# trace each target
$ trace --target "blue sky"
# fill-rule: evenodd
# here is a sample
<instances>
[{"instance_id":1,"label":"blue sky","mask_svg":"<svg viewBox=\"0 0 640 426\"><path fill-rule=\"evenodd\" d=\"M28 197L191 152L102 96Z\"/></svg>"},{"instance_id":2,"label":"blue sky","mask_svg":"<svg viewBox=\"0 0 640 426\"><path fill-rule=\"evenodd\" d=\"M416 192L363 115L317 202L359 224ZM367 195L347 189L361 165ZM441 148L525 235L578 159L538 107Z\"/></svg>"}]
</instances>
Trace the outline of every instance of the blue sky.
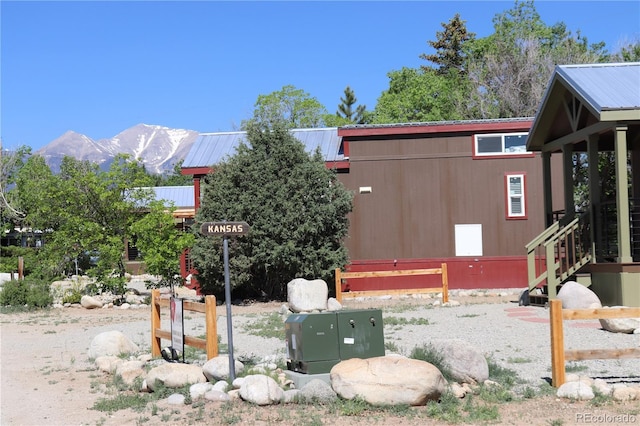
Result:
<instances>
[{"instance_id":1,"label":"blue sky","mask_svg":"<svg viewBox=\"0 0 640 426\"><path fill-rule=\"evenodd\" d=\"M251 116L258 95L271 93L289 84L308 92L334 113L347 84L353 88L359 103L371 108L388 85L387 72L405 67L416 67L424 63L418 56L432 50L427 43L458 12L478 38L493 33L492 18L514 6L514 1L310 2L123 1L17 2L2 0L0 4L0 134L5 149L26 145L38 150L70 129L96 139L111 137L139 122L206 132L235 130L242 120ZM635 1L539 1L534 4L546 25L564 21L572 32L579 30L592 42L605 41L608 49L616 52L619 41L640 39L640 2Z\"/></svg>"}]
</instances>

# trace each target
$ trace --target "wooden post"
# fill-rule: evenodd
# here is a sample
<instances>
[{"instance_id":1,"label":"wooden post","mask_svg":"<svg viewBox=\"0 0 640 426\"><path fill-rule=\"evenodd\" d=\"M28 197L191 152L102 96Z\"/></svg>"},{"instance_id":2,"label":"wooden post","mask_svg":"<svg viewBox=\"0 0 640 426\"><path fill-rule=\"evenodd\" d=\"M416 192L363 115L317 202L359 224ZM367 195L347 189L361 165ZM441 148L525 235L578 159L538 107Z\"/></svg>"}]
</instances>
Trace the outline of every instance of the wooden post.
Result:
<instances>
[{"instance_id":1,"label":"wooden post","mask_svg":"<svg viewBox=\"0 0 640 426\"><path fill-rule=\"evenodd\" d=\"M160 291L157 289L152 290L151 307L151 350L152 356L156 357L161 355L161 338L156 336L156 330L160 329L161 321L159 303Z\"/></svg>"},{"instance_id":2,"label":"wooden post","mask_svg":"<svg viewBox=\"0 0 640 426\"><path fill-rule=\"evenodd\" d=\"M21 256L19 256L18 259L18 280L23 280L24 278L24 258Z\"/></svg>"},{"instance_id":3,"label":"wooden post","mask_svg":"<svg viewBox=\"0 0 640 426\"><path fill-rule=\"evenodd\" d=\"M565 383L565 354L564 347L563 324L562 301L558 299L550 300L550 317L551 351L552 377L552 386L557 388L558 387Z\"/></svg>"},{"instance_id":4,"label":"wooden post","mask_svg":"<svg viewBox=\"0 0 640 426\"><path fill-rule=\"evenodd\" d=\"M443 291L442 296L443 303L447 303L449 299L448 296L448 281L447 264L442 262L441 267L442 283L442 287Z\"/></svg>"},{"instance_id":5,"label":"wooden post","mask_svg":"<svg viewBox=\"0 0 640 426\"><path fill-rule=\"evenodd\" d=\"M342 303L342 289L341 291L342 286L341 269L336 267L335 272L335 280L336 296L336 300L341 303Z\"/></svg>"},{"instance_id":6,"label":"wooden post","mask_svg":"<svg viewBox=\"0 0 640 426\"><path fill-rule=\"evenodd\" d=\"M205 296L205 314L206 318L205 320L206 324L205 328L206 332L206 349L207 357L209 360L218 356L217 327L216 302L216 298L212 295Z\"/></svg>"}]
</instances>

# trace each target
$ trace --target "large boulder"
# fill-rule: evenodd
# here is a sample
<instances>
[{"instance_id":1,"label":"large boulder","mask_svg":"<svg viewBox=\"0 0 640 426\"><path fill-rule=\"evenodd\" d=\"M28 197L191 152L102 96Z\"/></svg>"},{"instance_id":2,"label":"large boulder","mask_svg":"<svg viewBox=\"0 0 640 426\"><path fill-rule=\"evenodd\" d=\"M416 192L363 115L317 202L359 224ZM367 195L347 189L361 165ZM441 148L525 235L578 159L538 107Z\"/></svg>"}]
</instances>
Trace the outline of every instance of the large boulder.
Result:
<instances>
[{"instance_id":1,"label":"large boulder","mask_svg":"<svg viewBox=\"0 0 640 426\"><path fill-rule=\"evenodd\" d=\"M610 318L608 319L599 319L602 328L608 331L619 333L634 333L636 329L640 329L640 318ZM615 306L611 308L620 308L623 306Z\"/></svg>"},{"instance_id":2,"label":"large boulder","mask_svg":"<svg viewBox=\"0 0 640 426\"><path fill-rule=\"evenodd\" d=\"M317 310L323 311L327 309L328 291L328 287L325 281L318 279L310 281L302 278L297 278L287 283L287 296L290 310L295 313L302 312L307 312Z\"/></svg>"},{"instance_id":3,"label":"large boulder","mask_svg":"<svg viewBox=\"0 0 640 426\"><path fill-rule=\"evenodd\" d=\"M323 380L319 379L312 379L301 388L299 398L304 401L314 403L319 403L324 404L334 402L337 398L337 394L332 388L330 384Z\"/></svg>"},{"instance_id":4,"label":"large boulder","mask_svg":"<svg viewBox=\"0 0 640 426\"><path fill-rule=\"evenodd\" d=\"M240 395L243 400L262 406L276 404L283 402L284 398L284 391L275 380L268 376L260 374L255 375L250 375L245 377L239 390Z\"/></svg>"},{"instance_id":5,"label":"large boulder","mask_svg":"<svg viewBox=\"0 0 640 426\"><path fill-rule=\"evenodd\" d=\"M600 299L593 291L582 285L574 281L568 281L563 284L557 295L557 298L562 301L562 307L565 309L589 309L602 307Z\"/></svg>"},{"instance_id":6,"label":"large boulder","mask_svg":"<svg viewBox=\"0 0 640 426\"><path fill-rule=\"evenodd\" d=\"M202 368L196 365L177 363L165 363L151 369L148 373L146 379L147 385L149 389L154 390L162 385L169 388L180 388L186 385L206 382L207 380L202 371Z\"/></svg>"},{"instance_id":7,"label":"large boulder","mask_svg":"<svg viewBox=\"0 0 640 426\"><path fill-rule=\"evenodd\" d=\"M352 399L359 396L372 405L424 405L430 400L438 400L445 390L447 384L445 379L437 367L427 362L398 356L385 356L365 359L354 358L340 362L331 369L330 376L332 388L341 398Z\"/></svg>"},{"instance_id":8,"label":"large boulder","mask_svg":"<svg viewBox=\"0 0 640 426\"><path fill-rule=\"evenodd\" d=\"M139 351L139 347L128 338L121 331L106 331L95 336L90 345L88 352L88 358L97 358L101 356L128 354Z\"/></svg>"},{"instance_id":9,"label":"large boulder","mask_svg":"<svg viewBox=\"0 0 640 426\"><path fill-rule=\"evenodd\" d=\"M202 369L204 374L209 381L224 380L230 378L230 370L229 355L221 355L210 359L203 365ZM234 369L237 374L242 373L244 369L244 365L240 361L234 360Z\"/></svg>"},{"instance_id":10,"label":"large boulder","mask_svg":"<svg viewBox=\"0 0 640 426\"><path fill-rule=\"evenodd\" d=\"M473 346L466 342L458 339L433 339L429 344L433 350L437 352L441 355L443 364L450 372L453 379L460 383L482 383L489 378L489 370L487 361L483 354Z\"/></svg>"}]
</instances>

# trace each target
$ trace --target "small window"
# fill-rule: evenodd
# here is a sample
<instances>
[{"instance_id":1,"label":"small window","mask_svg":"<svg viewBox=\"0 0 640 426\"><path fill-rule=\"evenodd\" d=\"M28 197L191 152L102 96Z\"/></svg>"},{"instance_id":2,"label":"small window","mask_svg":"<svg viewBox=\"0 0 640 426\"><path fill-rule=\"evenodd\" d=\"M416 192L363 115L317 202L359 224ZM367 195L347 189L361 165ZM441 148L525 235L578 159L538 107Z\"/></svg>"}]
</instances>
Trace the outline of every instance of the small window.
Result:
<instances>
[{"instance_id":1,"label":"small window","mask_svg":"<svg viewBox=\"0 0 640 426\"><path fill-rule=\"evenodd\" d=\"M526 203L525 196L526 192L525 187L526 180L525 179L526 175L523 173L509 173L505 175L506 218L511 219L526 219Z\"/></svg>"},{"instance_id":2,"label":"small window","mask_svg":"<svg viewBox=\"0 0 640 426\"><path fill-rule=\"evenodd\" d=\"M474 136L474 157L500 156L523 155L532 155L532 153L526 150L526 145L528 133L508 133L506 134L487 134Z\"/></svg>"}]
</instances>

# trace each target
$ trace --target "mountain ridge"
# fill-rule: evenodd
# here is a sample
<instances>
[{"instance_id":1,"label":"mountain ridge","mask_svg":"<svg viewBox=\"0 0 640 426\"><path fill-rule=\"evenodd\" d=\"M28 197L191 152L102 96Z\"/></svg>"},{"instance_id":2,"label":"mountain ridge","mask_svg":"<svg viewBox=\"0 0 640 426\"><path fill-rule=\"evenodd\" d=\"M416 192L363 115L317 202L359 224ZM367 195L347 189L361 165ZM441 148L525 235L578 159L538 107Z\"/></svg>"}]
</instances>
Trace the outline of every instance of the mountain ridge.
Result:
<instances>
[{"instance_id":1,"label":"mountain ridge","mask_svg":"<svg viewBox=\"0 0 640 426\"><path fill-rule=\"evenodd\" d=\"M51 169L57 173L60 169L62 159L66 156L70 156L78 160L96 163L103 169L107 169L117 154L128 154L141 160L149 172L155 174L163 174L172 172L175 165L186 157L199 133L193 130L170 128L165 126L140 123L124 130L112 137L95 140L86 135L70 130L35 152L43 157Z\"/></svg>"}]
</instances>

